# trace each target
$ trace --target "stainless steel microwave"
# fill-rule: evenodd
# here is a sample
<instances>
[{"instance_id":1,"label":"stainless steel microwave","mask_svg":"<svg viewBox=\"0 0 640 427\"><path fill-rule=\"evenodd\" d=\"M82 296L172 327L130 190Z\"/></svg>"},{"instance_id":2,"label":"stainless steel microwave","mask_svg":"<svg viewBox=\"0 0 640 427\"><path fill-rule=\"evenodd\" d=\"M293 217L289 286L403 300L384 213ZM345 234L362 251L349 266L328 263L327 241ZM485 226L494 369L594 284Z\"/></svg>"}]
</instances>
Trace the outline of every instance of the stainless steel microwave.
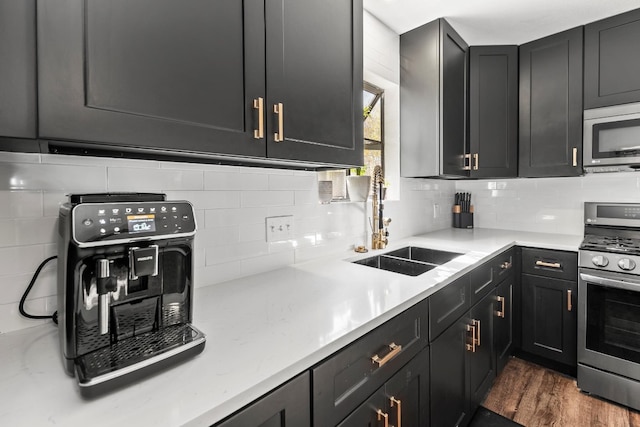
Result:
<instances>
[{"instance_id":1,"label":"stainless steel microwave","mask_svg":"<svg viewBox=\"0 0 640 427\"><path fill-rule=\"evenodd\" d=\"M584 115L583 150L583 166L587 172L625 171L640 170L640 103L631 103L614 106L585 110Z\"/></svg>"}]
</instances>

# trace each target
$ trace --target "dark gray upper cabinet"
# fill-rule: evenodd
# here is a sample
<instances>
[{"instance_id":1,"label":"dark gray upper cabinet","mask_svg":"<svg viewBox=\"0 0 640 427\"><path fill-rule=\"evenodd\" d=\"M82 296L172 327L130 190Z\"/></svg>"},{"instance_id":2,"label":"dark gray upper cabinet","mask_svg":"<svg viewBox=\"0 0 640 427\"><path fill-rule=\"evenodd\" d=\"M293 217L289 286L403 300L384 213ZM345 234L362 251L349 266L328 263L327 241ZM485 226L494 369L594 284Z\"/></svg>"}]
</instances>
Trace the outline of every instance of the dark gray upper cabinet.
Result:
<instances>
[{"instance_id":1,"label":"dark gray upper cabinet","mask_svg":"<svg viewBox=\"0 0 640 427\"><path fill-rule=\"evenodd\" d=\"M582 171L582 112L583 28L579 27L520 46L519 141L519 176L526 177L565 176L581 175Z\"/></svg>"},{"instance_id":2,"label":"dark gray upper cabinet","mask_svg":"<svg viewBox=\"0 0 640 427\"><path fill-rule=\"evenodd\" d=\"M268 137L267 155L272 158L342 164L363 165L363 106L362 99L363 77L362 46L363 26L362 0L339 0L323 1L277 0L266 2L266 58L267 110L271 119L267 121ZM279 127L279 116L272 113L276 104L283 104L283 141L277 142L274 137Z\"/></svg>"},{"instance_id":3,"label":"dark gray upper cabinet","mask_svg":"<svg viewBox=\"0 0 640 427\"><path fill-rule=\"evenodd\" d=\"M152 149L184 154L203 153L246 160L271 158L354 165L362 156L361 94L362 90L361 0L334 0L318 8L310 1L221 0L217 1L191 0L176 2L169 0L116 0L107 2L95 0L62 0L54 2L43 0L38 3L39 117L40 137L70 141L83 141L128 149ZM272 149L277 118L272 105L284 103L284 134L288 139ZM329 31L318 24L321 12L325 16L334 16L336 24ZM329 121L335 132L327 132Z\"/></svg>"},{"instance_id":4,"label":"dark gray upper cabinet","mask_svg":"<svg viewBox=\"0 0 640 427\"><path fill-rule=\"evenodd\" d=\"M468 45L443 18L442 18L400 35L400 63L401 176L408 177L451 176L467 176L468 172L465 168L466 140L466 130Z\"/></svg>"},{"instance_id":5,"label":"dark gray upper cabinet","mask_svg":"<svg viewBox=\"0 0 640 427\"><path fill-rule=\"evenodd\" d=\"M640 9L595 22L585 26L584 67L584 103L585 109L621 104L640 101L640 55L637 54L640 37Z\"/></svg>"},{"instance_id":6,"label":"dark gray upper cabinet","mask_svg":"<svg viewBox=\"0 0 640 427\"><path fill-rule=\"evenodd\" d=\"M469 163L471 177L517 177L518 115L518 46L470 46L470 95L469 128L470 158Z\"/></svg>"},{"instance_id":7,"label":"dark gray upper cabinet","mask_svg":"<svg viewBox=\"0 0 640 427\"><path fill-rule=\"evenodd\" d=\"M36 138L36 38L35 34L36 10L35 0L0 0L0 136L20 138Z\"/></svg>"}]
</instances>

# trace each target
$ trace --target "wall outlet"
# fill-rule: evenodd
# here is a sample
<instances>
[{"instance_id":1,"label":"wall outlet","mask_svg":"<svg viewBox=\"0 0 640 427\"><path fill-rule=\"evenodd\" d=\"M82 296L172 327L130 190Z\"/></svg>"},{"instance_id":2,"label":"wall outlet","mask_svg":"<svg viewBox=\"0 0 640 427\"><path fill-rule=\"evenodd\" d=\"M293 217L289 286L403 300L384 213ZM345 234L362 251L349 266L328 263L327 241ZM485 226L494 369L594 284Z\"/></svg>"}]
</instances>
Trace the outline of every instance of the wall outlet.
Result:
<instances>
[{"instance_id":1,"label":"wall outlet","mask_svg":"<svg viewBox=\"0 0 640 427\"><path fill-rule=\"evenodd\" d=\"M266 242L274 242L290 240L294 238L294 220L292 215L285 216L267 217L265 222L266 226Z\"/></svg>"}]
</instances>

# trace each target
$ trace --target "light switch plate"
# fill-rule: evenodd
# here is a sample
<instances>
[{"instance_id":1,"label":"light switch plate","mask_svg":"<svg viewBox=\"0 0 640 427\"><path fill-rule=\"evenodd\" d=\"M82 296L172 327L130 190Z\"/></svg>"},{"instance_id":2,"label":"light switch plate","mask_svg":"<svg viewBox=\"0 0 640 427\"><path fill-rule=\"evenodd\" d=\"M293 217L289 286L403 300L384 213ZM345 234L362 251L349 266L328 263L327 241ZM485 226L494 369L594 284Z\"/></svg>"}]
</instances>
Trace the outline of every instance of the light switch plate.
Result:
<instances>
[{"instance_id":1,"label":"light switch plate","mask_svg":"<svg viewBox=\"0 0 640 427\"><path fill-rule=\"evenodd\" d=\"M266 242L276 242L290 240L294 238L294 217L291 215L285 216L267 217L265 222L266 226Z\"/></svg>"}]
</instances>

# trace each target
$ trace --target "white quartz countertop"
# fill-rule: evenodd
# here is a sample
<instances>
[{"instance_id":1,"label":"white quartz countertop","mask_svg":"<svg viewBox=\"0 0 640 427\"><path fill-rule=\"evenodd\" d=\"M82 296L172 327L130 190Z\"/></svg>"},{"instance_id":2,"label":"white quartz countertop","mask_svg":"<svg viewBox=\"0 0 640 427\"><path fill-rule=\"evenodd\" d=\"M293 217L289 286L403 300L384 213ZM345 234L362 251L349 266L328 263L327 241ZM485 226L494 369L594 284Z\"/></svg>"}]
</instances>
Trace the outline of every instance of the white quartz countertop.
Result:
<instances>
[{"instance_id":1,"label":"white quartz countertop","mask_svg":"<svg viewBox=\"0 0 640 427\"><path fill-rule=\"evenodd\" d=\"M61 361L57 329L51 324L0 335L0 424L10 426L109 426L113 425L164 426L210 426L329 356L336 351L400 313L493 256L514 245L576 251L583 236L480 229L448 229L393 242L387 249L361 254L351 252L297 264L289 267L216 285L195 289L194 325L208 336L204 352L190 360L115 392L90 400L80 397L75 379L65 374ZM410 277L348 262L409 245L461 252L461 256L420 276Z\"/></svg>"}]
</instances>

